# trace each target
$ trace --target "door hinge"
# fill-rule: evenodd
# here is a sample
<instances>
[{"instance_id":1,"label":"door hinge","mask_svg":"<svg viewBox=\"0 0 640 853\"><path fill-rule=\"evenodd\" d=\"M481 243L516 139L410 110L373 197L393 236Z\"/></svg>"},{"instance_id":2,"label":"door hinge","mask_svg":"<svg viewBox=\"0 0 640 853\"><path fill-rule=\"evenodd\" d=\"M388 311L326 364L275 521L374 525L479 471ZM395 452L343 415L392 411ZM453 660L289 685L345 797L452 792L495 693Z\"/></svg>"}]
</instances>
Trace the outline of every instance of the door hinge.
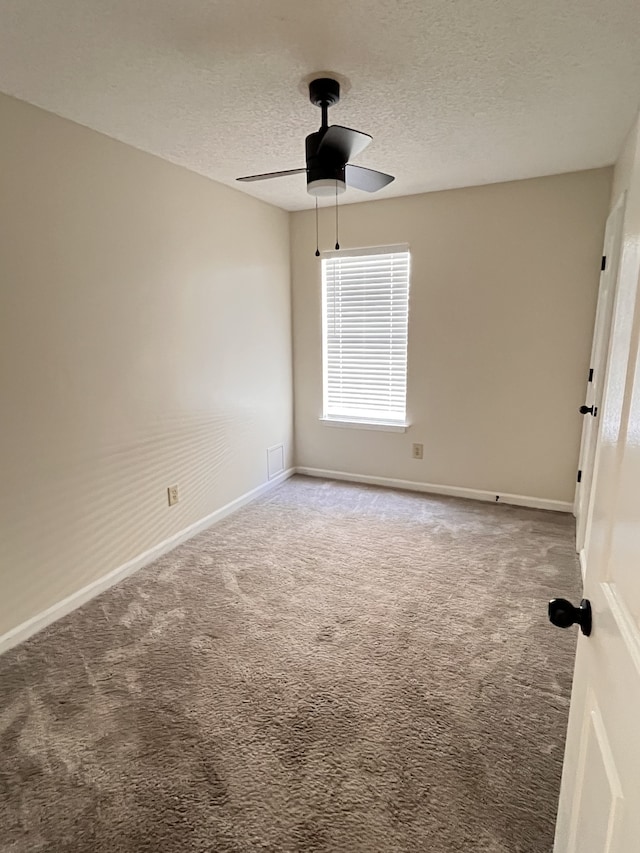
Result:
<instances>
[{"instance_id":1,"label":"door hinge","mask_svg":"<svg viewBox=\"0 0 640 853\"><path fill-rule=\"evenodd\" d=\"M582 478L582 470L578 470L577 475L577 483L580 483Z\"/></svg>"},{"instance_id":2,"label":"door hinge","mask_svg":"<svg viewBox=\"0 0 640 853\"><path fill-rule=\"evenodd\" d=\"M593 380L593 377L594 369L590 367L588 377L588 381L590 384Z\"/></svg>"},{"instance_id":3,"label":"door hinge","mask_svg":"<svg viewBox=\"0 0 640 853\"><path fill-rule=\"evenodd\" d=\"M607 257L604 255L603 254L601 261L601 271L604 271L606 268Z\"/></svg>"}]
</instances>

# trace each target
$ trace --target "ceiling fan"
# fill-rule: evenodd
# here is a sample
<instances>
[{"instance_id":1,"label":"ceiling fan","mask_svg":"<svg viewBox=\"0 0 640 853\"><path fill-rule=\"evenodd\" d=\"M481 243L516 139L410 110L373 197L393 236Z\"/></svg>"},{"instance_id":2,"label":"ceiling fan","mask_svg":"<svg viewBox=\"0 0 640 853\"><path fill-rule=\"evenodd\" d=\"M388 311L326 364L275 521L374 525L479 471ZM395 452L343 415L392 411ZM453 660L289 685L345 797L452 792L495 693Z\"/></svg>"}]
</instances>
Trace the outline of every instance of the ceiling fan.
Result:
<instances>
[{"instance_id":1,"label":"ceiling fan","mask_svg":"<svg viewBox=\"0 0 640 853\"><path fill-rule=\"evenodd\" d=\"M306 167L236 178L240 182L250 182L297 174L307 173L307 191L314 196L332 196L344 192L348 186L368 192L376 192L395 180L393 176L374 170L354 165L348 162L363 151L372 141L371 135L339 125L328 126L328 109L340 100L340 86L337 80L329 78L318 78L309 83L309 96L312 103L322 110L321 128L306 137Z\"/></svg>"}]
</instances>

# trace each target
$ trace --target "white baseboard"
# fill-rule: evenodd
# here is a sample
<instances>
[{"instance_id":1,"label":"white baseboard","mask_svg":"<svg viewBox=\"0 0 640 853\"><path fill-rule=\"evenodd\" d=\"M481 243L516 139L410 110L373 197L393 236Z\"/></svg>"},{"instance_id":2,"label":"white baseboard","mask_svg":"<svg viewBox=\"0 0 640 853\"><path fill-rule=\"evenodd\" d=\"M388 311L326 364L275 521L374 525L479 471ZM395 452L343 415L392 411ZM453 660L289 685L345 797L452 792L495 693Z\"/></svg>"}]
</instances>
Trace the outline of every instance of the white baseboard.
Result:
<instances>
[{"instance_id":1,"label":"white baseboard","mask_svg":"<svg viewBox=\"0 0 640 853\"><path fill-rule=\"evenodd\" d=\"M295 468L290 468L203 518L118 567L38 614L12 629L0 637L0 654L23 642L36 633L84 604L121 580L153 562L203 530L213 525L275 487L295 473Z\"/></svg>"},{"instance_id":2,"label":"white baseboard","mask_svg":"<svg viewBox=\"0 0 640 853\"><path fill-rule=\"evenodd\" d=\"M540 498L479 490L460 487L431 484L398 479L356 474L344 472L302 467L296 467L296 473L314 477L376 485L398 489L484 501L495 503L500 503L561 512L572 512L572 503Z\"/></svg>"}]
</instances>

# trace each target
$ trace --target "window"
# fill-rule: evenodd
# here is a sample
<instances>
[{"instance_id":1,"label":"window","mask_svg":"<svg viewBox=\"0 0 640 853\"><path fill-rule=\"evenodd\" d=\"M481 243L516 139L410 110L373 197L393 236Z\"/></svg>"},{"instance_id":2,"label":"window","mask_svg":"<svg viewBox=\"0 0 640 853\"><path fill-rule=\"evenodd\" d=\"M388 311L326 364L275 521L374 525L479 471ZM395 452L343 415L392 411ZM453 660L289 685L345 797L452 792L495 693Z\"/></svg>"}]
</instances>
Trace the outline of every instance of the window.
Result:
<instances>
[{"instance_id":1,"label":"window","mask_svg":"<svg viewBox=\"0 0 640 853\"><path fill-rule=\"evenodd\" d=\"M401 428L406 427L406 398L407 342L410 254L407 246L390 246L345 252L325 253L322 262L324 406L323 419L329 422L356 423Z\"/></svg>"}]
</instances>

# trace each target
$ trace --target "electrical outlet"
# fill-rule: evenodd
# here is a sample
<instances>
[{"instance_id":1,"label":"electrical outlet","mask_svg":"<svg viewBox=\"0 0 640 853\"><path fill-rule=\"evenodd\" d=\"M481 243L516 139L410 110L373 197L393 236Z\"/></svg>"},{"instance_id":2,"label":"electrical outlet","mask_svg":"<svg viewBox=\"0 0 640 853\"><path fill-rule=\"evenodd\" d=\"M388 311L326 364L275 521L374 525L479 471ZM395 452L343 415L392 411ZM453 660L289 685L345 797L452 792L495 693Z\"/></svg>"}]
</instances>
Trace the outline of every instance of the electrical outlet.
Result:
<instances>
[{"instance_id":1,"label":"electrical outlet","mask_svg":"<svg viewBox=\"0 0 640 853\"><path fill-rule=\"evenodd\" d=\"M412 446L412 458L417 459L423 459L423 443L414 443Z\"/></svg>"},{"instance_id":2,"label":"electrical outlet","mask_svg":"<svg viewBox=\"0 0 640 853\"><path fill-rule=\"evenodd\" d=\"M178 503L179 499L178 489L178 485L174 485L167 488L168 495L168 503L170 507Z\"/></svg>"}]
</instances>

